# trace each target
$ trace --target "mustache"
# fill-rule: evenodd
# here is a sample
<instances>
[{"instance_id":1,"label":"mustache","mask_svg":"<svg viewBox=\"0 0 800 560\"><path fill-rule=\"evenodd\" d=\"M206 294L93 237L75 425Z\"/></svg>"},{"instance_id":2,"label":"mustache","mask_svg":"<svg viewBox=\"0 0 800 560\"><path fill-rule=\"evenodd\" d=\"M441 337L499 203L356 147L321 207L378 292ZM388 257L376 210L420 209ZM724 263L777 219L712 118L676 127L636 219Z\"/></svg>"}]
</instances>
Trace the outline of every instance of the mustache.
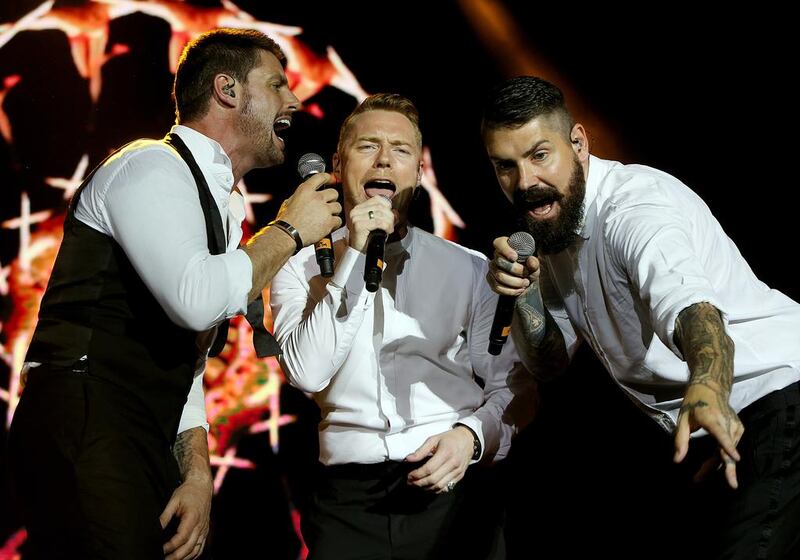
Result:
<instances>
[{"instance_id":1,"label":"mustache","mask_svg":"<svg viewBox=\"0 0 800 560\"><path fill-rule=\"evenodd\" d=\"M514 203L515 207L522 209L534 208L548 203L559 202L564 198L564 194L561 193L556 189L552 187L533 187L525 190L517 189L514 194Z\"/></svg>"}]
</instances>

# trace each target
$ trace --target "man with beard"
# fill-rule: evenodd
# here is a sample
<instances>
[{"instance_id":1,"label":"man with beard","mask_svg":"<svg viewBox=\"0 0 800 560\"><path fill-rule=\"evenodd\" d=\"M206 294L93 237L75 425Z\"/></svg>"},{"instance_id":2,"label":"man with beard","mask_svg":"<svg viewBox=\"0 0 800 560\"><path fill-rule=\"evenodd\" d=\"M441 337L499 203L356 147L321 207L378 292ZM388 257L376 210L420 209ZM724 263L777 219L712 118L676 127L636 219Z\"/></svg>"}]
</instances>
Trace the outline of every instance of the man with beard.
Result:
<instances>
[{"instance_id":1,"label":"man with beard","mask_svg":"<svg viewBox=\"0 0 800 560\"><path fill-rule=\"evenodd\" d=\"M269 38L258 31L221 29L202 35L186 47L175 77L176 124L164 140L135 140L105 160L76 192L66 219L63 241L41 307L37 328L27 355L27 381L10 432L12 468L22 502L31 558L196 558L202 553L208 529L212 489L202 377L207 355L219 353L227 337L227 318L244 313L252 301L257 314L260 293L283 263L306 244L313 244L341 224L334 192L316 189L331 178L324 173L304 182L282 207L277 219L240 249L244 201L234 185L251 169L276 165L284 160L284 144L278 133L289 126L300 102L288 88L283 51Z\"/></svg>"},{"instance_id":2,"label":"man with beard","mask_svg":"<svg viewBox=\"0 0 800 560\"><path fill-rule=\"evenodd\" d=\"M491 92L484 110L482 135L499 183L536 239L540 254L519 264L505 237L495 240L495 255L487 279L497 293L517 297L512 333L524 362L539 380L552 378L564 370L578 343L585 339L622 389L665 430L674 433L675 463L686 459L691 436L700 436L692 446L692 459L703 465L703 475L719 466L695 491L687 514L695 514L703 535L693 546L704 545L710 558L798 558L800 537L800 305L759 282L704 203L680 181L658 170L638 165L626 165L590 156L584 126L574 123L559 89L535 77L518 77L502 83Z\"/></svg>"},{"instance_id":3,"label":"man with beard","mask_svg":"<svg viewBox=\"0 0 800 560\"><path fill-rule=\"evenodd\" d=\"M329 282L319 275L312 249L301 250L275 277L270 290L276 336L281 345L284 370L291 384L311 394L321 409L320 440L320 475L310 512L303 517L303 533L312 560L360 558L408 559L481 557L489 547L498 510L478 510L467 505L474 496L469 490L473 469L464 484L460 484L471 464L499 459L507 453L514 425L507 412L512 399L509 383L519 363L512 343L496 358L486 351L497 298L483 280L488 269L485 256L415 228L407 220L410 203L422 177L421 139L416 108L407 98L394 94L376 94L366 99L343 123L333 164L343 186L347 227L333 233L336 270ZM368 290L363 276L369 238L377 229L388 233L382 282L376 293ZM462 522L480 527L465 533Z\"/></svg>"}]
</instances>

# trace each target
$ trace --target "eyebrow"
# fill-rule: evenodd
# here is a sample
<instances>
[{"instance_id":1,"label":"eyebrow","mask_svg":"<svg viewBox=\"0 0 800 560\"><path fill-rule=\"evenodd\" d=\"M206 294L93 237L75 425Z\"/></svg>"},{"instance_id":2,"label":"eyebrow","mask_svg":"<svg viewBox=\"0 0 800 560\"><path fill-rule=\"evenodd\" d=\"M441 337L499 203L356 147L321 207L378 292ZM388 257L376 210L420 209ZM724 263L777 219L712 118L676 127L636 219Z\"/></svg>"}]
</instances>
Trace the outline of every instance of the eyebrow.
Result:
<instances>
[{"instance_id":1,"label":"eyebrow","mask_svg":"<svg viewBox=\"0 0 800 560\"><path fill-rule=\"evenodd\" d=\"M530 157L534 153L544 144L550 141L546 139L541 139L532 146L532 147L522 154L522 159L526 159ZM490 159L495 162L509 162L513 160L511 160L504 158L498 158L490 156Z\"/></svg>"},{"instance_id":2,"label":"eyebrow","mask_svg":"<svg viewBox=\"0 0 800 560\"><path fill-rule=\"evenodd\" d=\"M356 138L355 141L364 141L378 143L382 142L382 138L377 136L367 135L363 135ZM404 140L390 140L389 143L394 146L413 146L414 144Z\"/></svg>"},{"instance_id":3,"label":"eyebrow","mask_svg":"<svg viewBox=\"0 0 800 560\"><path fill-rule=\"evenodd\" d=\"M288 80L285 74L280 73L275 73L268 75L266 81L269 83L276 81L281 86L288 85Z\"/></svg>"}]
</instances>

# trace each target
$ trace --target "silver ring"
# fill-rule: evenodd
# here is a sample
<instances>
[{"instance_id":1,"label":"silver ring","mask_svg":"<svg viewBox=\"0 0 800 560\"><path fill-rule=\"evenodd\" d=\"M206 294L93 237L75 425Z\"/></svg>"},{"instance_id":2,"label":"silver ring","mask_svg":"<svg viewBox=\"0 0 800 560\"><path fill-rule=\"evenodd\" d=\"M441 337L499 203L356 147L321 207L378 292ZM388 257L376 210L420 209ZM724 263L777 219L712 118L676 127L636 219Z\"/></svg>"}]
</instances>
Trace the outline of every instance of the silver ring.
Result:
<instances>
[{"instance_id":1,"label":"silver ring","mask_svg":"<svg viewBox=\"0 0 800 560\"><path fill-rule=\"evenodd\" d=\"M368 217L371 221L374 217L374 213L371 209L369 212L368 210Z\"/></svg>"},{"instance_id":2,"label":"silver ring","mask_svg":"<svg viewBox=\"0 0 800 560\"><path fill-rule=\"evenodd\" d=\"M448 492L452 491L455 487L456 486L456 482L455 481L451 481L446 484L446 488Z\"/></svg>"}]
</instances>

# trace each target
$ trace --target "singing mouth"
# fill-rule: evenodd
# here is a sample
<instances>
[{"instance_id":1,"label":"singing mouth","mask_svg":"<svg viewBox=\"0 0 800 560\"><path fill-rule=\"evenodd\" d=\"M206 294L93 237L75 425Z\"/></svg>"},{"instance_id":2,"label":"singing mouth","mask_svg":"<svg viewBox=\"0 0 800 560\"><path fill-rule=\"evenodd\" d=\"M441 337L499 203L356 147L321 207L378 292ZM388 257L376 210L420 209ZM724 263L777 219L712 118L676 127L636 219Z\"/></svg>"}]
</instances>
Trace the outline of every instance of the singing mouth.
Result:
<instances>
[{"instance_id":1,"label":"singing mouth","mask_svg":"<svg viewBox=\"0 0 800 560\"><path fill-rule=\"evenodd\" d=\"M292 122L290 117L282 116L275 120L273 125L273 129L277 135L281 132L291 127Z\"/></svg>"},{"instance_id":2,"label":"singing mouth","mask_svg":"<svg viewBox=\"0 0 800 560\"><path fill-rule=\"evenodd\" d=\"M391 199L396 191L396 187L393 182L387 179L374 179L367 182L364 187L364 191L368 197L381 196Z\"/></svg>"}]
</instances>

